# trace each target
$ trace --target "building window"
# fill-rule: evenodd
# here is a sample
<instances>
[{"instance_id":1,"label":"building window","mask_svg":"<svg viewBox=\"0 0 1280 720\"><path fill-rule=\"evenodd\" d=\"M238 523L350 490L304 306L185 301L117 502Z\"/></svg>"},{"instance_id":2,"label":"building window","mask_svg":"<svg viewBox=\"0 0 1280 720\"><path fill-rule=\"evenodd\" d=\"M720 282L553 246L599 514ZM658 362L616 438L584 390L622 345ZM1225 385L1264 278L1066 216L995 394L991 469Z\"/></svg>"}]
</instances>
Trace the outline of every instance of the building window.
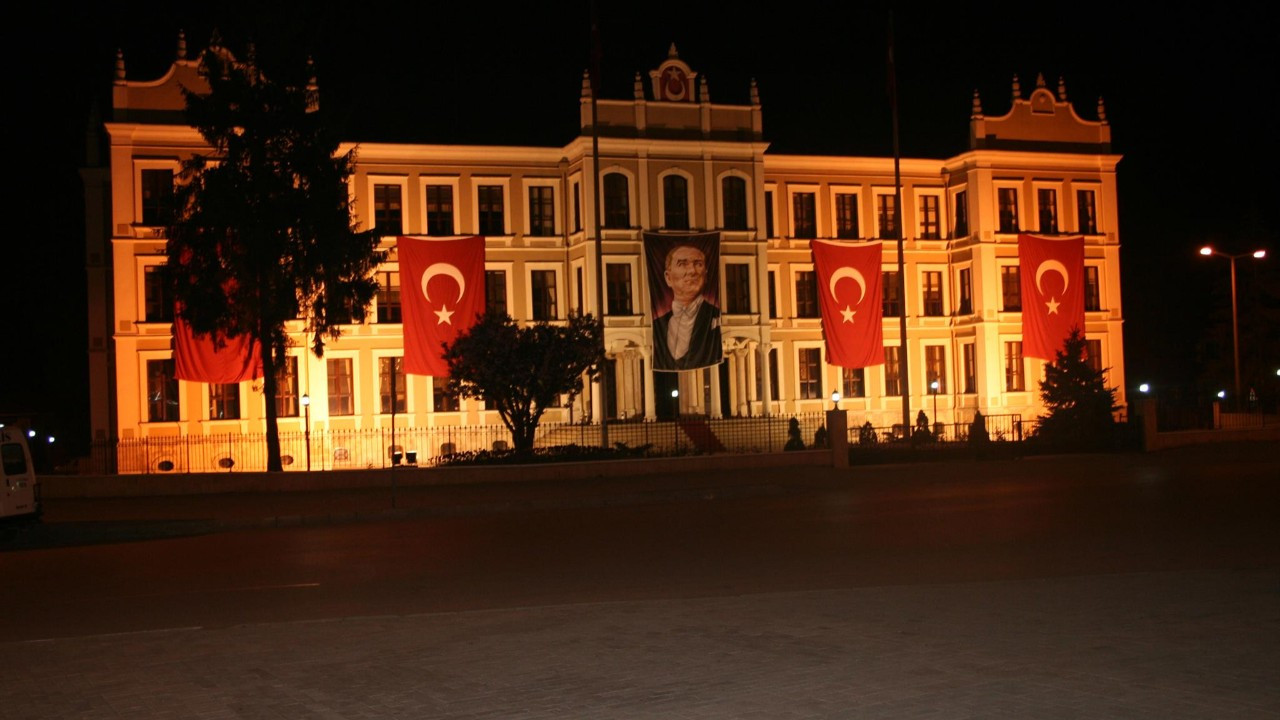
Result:
<instances>
[{"instance_id":1,"label":"building window","mask_svg":"<svg viewBox=\"0 0 1280 720\"><path fill-rule=\"evenodd\" d=\"M576 182L572 184L572 193L573 201L572 205L573 211L573 231L577 232L582 230L581 213L581 195L580 184Z\"/></svg>"},{"instance_id":2,"label":"building window","mask_svg":"<svg viewBox=\"0 0 1280 720\"><path fill-rule=\"evenodd\" d=\"M628 179L623 173L606 173L603 179L604 201L604 227L612 229L630 228Z\"/></svg>"},{"instance_id":3,"label":"building window","mask_svg":"<svg viewBox=\"0 0 1280 720\"><path fill-rule=\"evenodd\" d=\"M174 304L171 295L165 271L165 265L151 265L144 268L144 321L149 322L158 322L165 323L173 321Z\"/></svg>"},{"instance_id":4,"label":"building window","mask_svg":"<svg viewBox=\"0 0 1280 720\"><path fill-rule=\"evenodd\" d=\"M842 368L842 393L844 397L849 398L865 397L865 368Z\"/></svg>"},{"instance_id":5,"label":"building window","mask_svg":"<svg viewBox=\"0 0 1280 720\"><path fill-rule=\"evenodd\" d=\"M1009 392L1023 391L1025 389L1022 350L1022 343L1018 341L1005 342L1005 390Z\"/></svg>"},{"instance_id":6,"label":"building window","mask_svg":"<svg viewBox=\"0 0 1280 720\"><path fill-rule=\"evenodd\" d=\"M777 307L776 280L776 272L770 269L767 274L768 294L769 319L774 319L778 318Z\"/></svg>"},{"instance_id":7,"label":"building window","mask_svg":"<svg viewBox=\"0 0 1280 720\"><path fill-rule=\"evenodd\" d=\"M726 295L724 306L725 312L732 314L746 314L751 312L750 293L750 265L743 263L726 263L725 268Z\"/></svg>"},{"instance_id":8,"label":"building window","mask_svg":"<svg viewBox=\"0 0 1280 720\"><path fill-rule=\"evenodd\" d=\"M427 235L432 236L450 236L454 234L454 226L453 187L448 185L429 185L426 189Z\"/></svg>"},{"instance_id":9,"label":"building window","mask_svg":"<svg viewBox=\"0 0 1280 720\"><path fill-rule=\"evenodd\" d=\"M374 219L376 234L384 236L399 235L403 232L401 186L397 184L374 184Z\"/></svg>"},{"instance_id":10,"label":"building window","mask_svg":"<svg viewBox=\"0 0 1280 720\"><path fill-rule=\"evenodd\" d=\"M772 190L766 190L765 195L765 213L766 237L771 238L776 237L775 231L774 210L773 200L774 194Z\"/></svg>"},{"instance_id":11,"label":"building window","mask_svg":"<svg viewBox=\"0 0 1280 720\"><path fill-rule=\"evenodd\" d=\"M1016 188L998 188L998 211L999 233L1018 233L1018 194Z\"/></svg>"},{"instance_id":12,"label":"building window","mask_svg":"<svg viewBox=\"0 0 1280 720\"><path fill-rule=\"evenodd\" d=\"M148 422L175 422L179 420L178 381L175 374L175 364L172 358L162 360L147 360L147 368Z\"/></svg>"},{"instance_id":13,"label":"building window","mask_svg":"<svg viewBox=\"0 0 1280 720\"><path fill-rule=\"evenodd\" d=\"M240 388L238 383L231 383L227 384L209 384L209 419L214 420L234 420L240 418Z\"/></svg>"},{"instance_id":14,"label":"building window","mask_svg":"<svg viewBox=\"0 0 1280 720\"><path fill-rule=\"evenodd\" d=\"M933 195L920 195L921 233L921 239L941 239L940 213L940 197Z\"/></svg>"},{"instance_id":15,"label":"building window","mask_svg":"<svg viewBox=\"0 0 1280 720\"><path fill-rule=\"evenodd\" d=\"M836 212L836 237L843 239L855 239L860 237L859 228L858 203L858 195L847 193L835 194Z\"/></svg>"},{"instance_id":16,"label":"building window","mask_svg":"<svg viewBox=\"0 0 1280 720\"><path fill-rule=\"evenodd\" d=\"M1084 269L1084 309L1087 311L1097 311L1101 310L1100 299L1099 268L1096 266L1086 266Z\"/></svg>"},{"instance_id":17,"label":"building window","mask_svg":"<svg viewBox=\"0 0 1280 720\"><path fill-rule=\"evenodd\" d=\"M555 236L554 189L550 186L529 186L529 213L530 221L529 234L535 236Z\"/></svg>"},{"instance_id":18,"label":"building window","mask_svg":"<svg viewBox=\"0 0 1280 720\"><path fill-rule=\"evenodd\" d=\"M632 296L632 269L630 264L624 263L606 263L606 274L607 314L612 315L633 315Z\"/></svg>"},{"instance_id":19,"label":"building window","mask_svg":"<svg viewBox=\"0 0 1280 720\"><path fill-rule=\"evenodd\" d=\"M499 185L481 185L477 187L478 231L481 235L494 236L507 234L505 229L503 187Z\"/></svg>"},{"instance_id":20,"label":"building window","mask_svg":"<svg viewBox=\"0 0 1280 720\"><path fill-rule=\"evenodd\" d=\"M881 194L876 196L877 206L878 238L898 238L898 231L896 205L896 196L892 194Z\"/></svg>"},{"instance_id":21,"label":"building window","mask_svg":"<svg viewBox=\"0 0 1280 720\"><path fill-rule=\"evenodd\" d=\"M384 271L377 273L378 284L377 305L377 323L402 323L400 284L399 273L394 271Z\"/></svg>"},{"instance_id":22,"label":"building window","mask_svg":"<svg viewBox=\"0 0 1280 720\"><path fill-rule=\"evenodd\" d=\"M796 317L801 318L819 318L818 298L817 294L816 275L815 271L801 271L796 273Z\"/></svg>"},{"instance_id":23,"label":"building window","mask_svg":"<svg viewBox=\"0 0 1280 720\"><path fill-rule=\"evenodd\" d=\"M299 403L297 367L297 358L289 355L276 370L276 391L275 404L277 417L297 417L299 413Z\"/></svg>"},{"instance_id":24,"label":"building window","mask_svg":"<svg viewBox=\"0 0 1280 720\"><path fill-rule=\"evenodd\" d=\"M959 270L959 291L960 295L959 310L959 314L966 315L973 313L972 304L972 287L971 270L967 268Z\"/></svg>"},{"instance_id":25,"label":"building window","mask_svg":"<svg viewBox=\"0 0 1280 720\"><path fill-rule=\"evenodd\" d=\"M928 316L939 317L944 315L943 300L943 293L941 279L942 271L926 271L922 273L923 303L923 315Z\"/></svg>"},{"instance_id":26,"label":"building window","mask_svg":"<svg viewBox=\"0 0 1280 720\"><path fill-rule=\"evenodd\" d=\"M575 308L581 313L585 306L583 294L585 286L584 279L584 266L578 265L575 269L575 277L576 303Z\"/></svg>"},{"instance_id":27,"label":"building window","mask_svg":"<svg viewBox=\"0 0 1280 720\"><path fill-rule=\"evenodd\" d=\"M1082 234L1098 234L1096 195L1093 190L1077 190L1076 194L1077 206L1078 231Z\"/></svg>"},{"instance_id":28,"label":"building window","mask_svg":"<svg viewBox=\"0 0 1280 720\"><path fill-rule=\"evenodd\" d=\"M962 346L963 358L963 392L966 394L972 394L976 393L976 345L973 343L967 343Z\"/></svg>"},{"instance_id":29,"label":"building window","mask_svg":"<svg viewBox=\"0 0 1280 720\"><path fill-rule=\"evenodd\" d=\"M901 380L901 368L900 347L894 346L888 346L884 348L885 396L890 397L900 396L902 391Z\"/></svg>"},{"instance_id":30,"label":"building window","mask_svg":"<svg viewBox=\"0 0 1280 720\"><path fill-rule=\"evenodd\" d=\"M800 238L817 238L816 221L815 194L810 192L798 192L793 194L793 237Z\"/></svg>"},{"instance_id":31,"label":"building window","mask_svg":"<svg viewBox=\"0 0 1280 720\"><path fill-rule=\"evenodd\" d=\"M955 220L953 237L962 237L969 234L967 215L967 191L960 191L955 193L954 200L955 204L954 213Z\"/></svg>"},{"instance_id":32,"label":"building window","mask_svg":"<svg viewBox=\"0 0 1280 720\"><path fill-rule=\"evenodd\" d=\"M927 345L925 349L926 388L930 393L934 392L933 385L935 381L939 384L935 393L942 394L946 392L945 346L939 345Z\"/></svg>"},{"instance_id":33,"label":"building window","mask_svg":"<svg viewBox=\"0 0 1280 720\"><path fill-rule=\"evenodd\" d=\"M485 303L486 312L492 312L504 314L508 314L507 301L507 283L505 270L485 270Z\"/></svg>"},{"instance_id":34,"label":"building window","mask_svg":"<svg viewBox=\"0 0 1280 720\"><path fill-rule=\"evenodd\" d=\"M407 394L405 377L403 367L403 361L401 357L380 357L379 362L380 414L402 413L406 411L407 404L406 400ZM391 402L394 395L394 406Z\"/></svg>"},{"instance_id":35,"label":"building window","mask_svg":"<svg viewBox=\"0 0 1280 720\"><path fill-rule=\"evenodd\" d=\"M1002 310L1009 312L1021 311L1020 270L1018 266L1001 266Z\"/></svg>"},{"instance_id":36,"label":"building window","mask_svg":"<svg viewBox=\"0 0 1280 720\"><path fill-rule=\"evenodd\" d=\"M675 230L688 230L690 226L688 190L688 181L682 176L674 173L663 176L664 228Z\"/></svg>"},{"instance_id":37,"label":"building window","mask_svg":"<svg viewBox=\"0 0 1280 720\"><path fill-rule=\"evenodd\" d=\"M142 224L149 226L167 226L173 221L174 207L174 172L170 169L141 170Z\"/></svg>"},{"instance_id":38,"label":"building window","mask_svg":"<svg viewBox=\"0 0 1280 720\"><path fill-rule=\"evenodd\" d=\"M353 379L353 361L349 358L329 358L327 362L328 408L330 416L346 416L354 414Z\"/></svg>"},{"instance_id":39,"label":"building window","mask_svg":"<svg viewBox=\"0 0 1280 720\"><path fill-rule=\"evenodd\" d=\"M821 349L817 348L805 348L799 350L798 374L799 378L799 399L822 399Z\"/></svg>"},{"instance_id":40,"label":"building window","mask_svg":"<svg viewBox=\"0 0 1280 720\"><path fill-rule=\"evenodd\" d=\"M1037 196L1039 219L1039 233L1050 234L1058 232L1057 207L1057 197L1055 189L1042 188L1037 190Z\"/></svg>"},{"instance_id":41,"label":"building window","mask_svg":"<svg viewBox=\"0 0 1280 720\"><path fill-rule=\"evenodd\" d=\"M433 412L458 412L460 409L460 396L455 392L449 392L447 378L432 378L433 392Z\"/></svg>"},{"instance_id":42,"label":"building window","mask_svg":"<svg viewBox=\"0 0 1280 720\"><path fill-rule=\"evenodd\" d=\"M895 271L885 271L882 275L882 313L884 317L900 317L903 311L901 299L901 289L899 285L899 273Z\"/></svg>"},{"instance_id":43,"label":"building window","mask_svg":"<svg viewBox=\"0 0 1280 720\"><path fill-rule=\"evenodd\" d=\"M536 321L546 321L558 319L557 302L556 274L554 270L530 270L530 281L532 308L532 318Z\"/></svg>"},{"instance_id":44,"label":"building window","mask_svg":"<svg viewBox=\"0 0 1280 720\"><path fill-rule=\"evenodd\" d=\"M746 191L746 182L743 178L735 176L727 176L722 181L722 196L724 220L724 230L744 230L748 229Z\"/></svg>"},{"instance_id":45,"label":"building window","mask_svg":"<svg viewBox=\"0 0 1280 720\"><path fill-rule=\"evenodd\" d=\"M1101 341L1094 339L1085 339L1085 360L1089 367L1096 372L1103 372L1102 361L1102 356Z\"/></svg>"}]
</instances>

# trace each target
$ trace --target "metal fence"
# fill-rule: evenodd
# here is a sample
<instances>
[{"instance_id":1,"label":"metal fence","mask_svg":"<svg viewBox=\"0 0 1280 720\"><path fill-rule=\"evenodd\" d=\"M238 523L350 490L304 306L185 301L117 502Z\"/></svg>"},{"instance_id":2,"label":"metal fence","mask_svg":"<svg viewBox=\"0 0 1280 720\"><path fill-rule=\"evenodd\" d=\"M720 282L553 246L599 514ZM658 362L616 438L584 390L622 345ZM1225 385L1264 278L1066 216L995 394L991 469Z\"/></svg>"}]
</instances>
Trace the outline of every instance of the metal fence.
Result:
<instances>
[{"instance_id":1,"label":"metal fence","mask_svg":"<svg viewBox=\"0 0 1280 720\"><path fill-rule=\"evenodd\" d=\"M889 426L872 426L869 422L859 426L851 424L848 429L848 441L851 446L864 446L898 442L910 439L916 432L918 428L912 427L909 435L904 425L900 424ZM988 415L983 418L989 440L996 442L1021 442L1024 438L1024 423L1020 414L1005 414L1003 415ZM963 422L951 423L938 423L924 428L928 434L920 436L936 443L963 443L968 441L972 424Z\"/></svg>"},{"instance_id":2,"label":"metal fence","mask_svg":"<svg viewBox=\"0 0 1280 720\"><path fill-rule=\"evenodd\" d=\"M451 426L368 429L279 433L282 464L289 471L385 468L396 464L435 465L459 454L511 449L512 435L503 425ZM653 454L742 453L780 451L786 446L791 419L796 420L801 442L806 448L822 438L817 429L825 425L825 413L790 416L712 419L700 416L682 417L674 421L619 421L608 424L609 443L635 449L644 447ZM85 472L92 473L149 474L256 471L266 470L266 436L262 433L162 436L123 439L93 443ZM535 439L535 449L567 446L600 447L601 427L597 424L541 423Z\"/></svg>"}]
</instances>

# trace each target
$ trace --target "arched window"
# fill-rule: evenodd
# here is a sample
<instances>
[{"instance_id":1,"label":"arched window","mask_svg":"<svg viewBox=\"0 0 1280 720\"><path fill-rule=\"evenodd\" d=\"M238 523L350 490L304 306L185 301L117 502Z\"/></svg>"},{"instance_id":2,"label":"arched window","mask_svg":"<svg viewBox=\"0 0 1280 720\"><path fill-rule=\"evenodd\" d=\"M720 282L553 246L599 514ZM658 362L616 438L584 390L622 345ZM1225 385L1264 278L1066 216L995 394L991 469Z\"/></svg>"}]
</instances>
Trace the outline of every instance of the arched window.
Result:
<instances>
[{"instance_id":1,"label":"arched window","mask_svg":"<svg viewBox=\"0 0 1280 720\"><path fill-rule=\"evenodd\" d=\"M628 179L623 173L612 172L604 175L603 180L604 200L604 228L630 228L629 196Z\"/></svg>"},{"instance_id":2,"label":"arched window","mask_svg":"<svg viewBox=\"0 0 1280 720\"><path fill-rule=\"evenodd\" d=\"M727 230L746 230L748 226L747 217L746 182L743 178L736 176L727 176L722 181L723 227Z\"/></svg>"},{"instance_id":3,"label":"arched window","mask_svg":"<svg viewBox=\"0 0 1280 720\"><path fill-rule=\"evenodd\" d=\"M663 177L664 225L665 229L680 230L687 230L690 226L689 217L688 182L683 176L672 173Z\"/></svg>"}]
</instances>

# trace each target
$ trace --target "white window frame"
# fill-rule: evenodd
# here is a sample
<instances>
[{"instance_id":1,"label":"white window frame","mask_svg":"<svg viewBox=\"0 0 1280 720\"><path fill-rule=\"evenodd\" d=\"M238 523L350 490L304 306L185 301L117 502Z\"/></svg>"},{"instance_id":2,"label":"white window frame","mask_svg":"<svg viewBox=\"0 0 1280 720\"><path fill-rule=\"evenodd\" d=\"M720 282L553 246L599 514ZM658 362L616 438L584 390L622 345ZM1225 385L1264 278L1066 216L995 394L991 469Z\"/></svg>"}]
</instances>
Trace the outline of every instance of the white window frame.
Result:
<instances>
[{"instance_id":1,"label":"white window frame","mask_svg":"<svg viewBox=\"0 0 1280 720\"><path fill-rule=\"evenodd\" d=\"M559 178L549 178L529 177L523 179L521 191L522 195L524 235L535 238L557 237L562 235L566 226L563 221L561 203L562 193ZM532 235L531 208L529 200L529 189L533 187L551 187L553 191L552 199L553 215L553 235Z\"/></svg>"},{"instance_id":2,"label":"white window frame","mask_svg":"<svg viewBox=\"0 0 1280 720\"><path fill-rule=\"evenodd\" d=\"M339 351L327 350L321 364L324 371L325 391L321 408L320 419L331 418L361 418L360 403L362 391L360 379L361 371L358 352L354 350L343 350ZM329 409L330 405L328 375L328 360L350 359L352 366L352 413L348 415L331 415ZM316 414L315 409L317 404L313 395L311 402L313 409L313 418Z\"/></svg>"},{"instance_id":3,"label":"white window frame","mask_svg":"<svg viewBox=\"0 0 1280 720\"><path fill-rule=\"evenodd\" d=\"M857 227L855 228L856 238L847 238L860 240L868 238L864 231L866 226L865 213L862 203L863 197L863 190L861 185L828 185L829 224L830 232L828 236L834 239L838 239L839 224L837 195L854 195L857 209Z\"/></svg>"},{"instance_id":4,"label":"white window frame","mask_svg":"<svg viewBox=\"0 0 1280 720\"><path fill-rule=\"evenodd\" d=\"M604 284L604 300L606 310L609 305L609 285L607 279L607 266L611 264L622 265L629 265L631 274L631 316L646 315L639 303L639 258L635 256L607 255L603 259L603 263L605 275L601 280ZM609 316L613 317L631 317L629 316ZM586 276L584 271L584 280Z\"/></svg>"},{"instance_id":5,"label":"white window frame","mask_svg":"<svg viewBox=\"0 0 1280 720\"><path fill-rule=\"evenodd\" d=\"M919 374L922 383L925 399L931 399L932 392L929 386L928 371L928 347L942 347L943 362L941 382L942 386L939 392L940 396L951 395L953 389L949 387L951 383L949 379L951 359L948 352L949 341L945 340L924 341L919 344L919 366L921 370ZM932 418L936 422L937 418Z\"/></svg>"},{"instance_id":6,"label":"white window frame","mask_svg":"<svg viewBox=\"0 0 1280 720\"><path fill-rule=\"evenodd\" d=\"M480 186L498 186L502 187L503 203L503 235L495 236L490 235L485 237L495 237L510 238L512 234L511 178L507 176L473 176L469 181L471 208L470 216L471 226L474 234L481 234L479 227L479 212L478 191Z\"/></svg>"},{"instance_id":7,"label":"white window frame","mask_svg":"<svg viewBox=\"0 0 1280 720\"><path fill-rule=\"evenodd\" d=\"M605 222L605 200L604 179L606 175L613 173L621 174L627 178L628 210L628 228L636 228L641 224L637 221L639 210L638 182L636 173L627 167L620 165L611 165L600 169L599 207L594 212L599 214L600 227L602 232L621 232L624 228L607 228ZM589 225L584 212L584 232ZM585 201L583 207L588 207ZM594 207L594 201L590 204Z\"/></svg>"},{"instance_id":8,"label":"white window frame","mask_svg":"<svg viewBox=\"0 0 1280 720\"><path fill-rule=\"evenodd\" d=\"M681 167L671 167L663 170L656 177L656 192L658 204L658 217L661 221L659 225L660 229L666 229L666 223L664 181L665 177L672 175L678 175L684 177L686 181L687 197L687 204L689 216L689 230L702 227L698 219L695 183L694 175Z\"/></svg>"},{"instance_id":9,"label":"white window frame","mask_svg":"<svg viewBox=\"0 0 1280 720\"><path fill-rule=\"evenodd\" d=\"M1008 235L1027 231L1027 220L1026 207L1028 203L1025 190L1024 183L1020 181L993 181L992 185L993 219L993 233ZM1000 193L1001 189L1011 189L1015 191L1016 201L1017 225L1012 233L1001 230L1000 221ZM972 219L970 225L972 230Z\"/></svg>"},{"instance_id":10,"label":"white window frame","mask_svg":"<svg viewBox=\"0 0 1280 720\"><path fill-rule=\"evenodd\" d=\"M814 198L814 210L815 238L824 238L829 236L824 233L821 205L821 186L817 184L788 184L787 188L788 224L789 233L784 237L796 238L795 198L796 194L812 194ZM775 210L775 225L779 218Z\"/></svg>"},{"instance_id":11,"label":"white window frame","mask_svg":"<svg viewBox=\"0 0 1280 720\"><path fill-rule=\"evenodd\" d=\"M1032 185L1033 200L1035 208L1036 232L1041 233L1048 232L1040 226L1040 207L1039 190L1054 190L1055 200L1055 205L1054 209L1057 226L1055 233L1062 233L1064 226L1063 199L1066 184L1061 181L1050 182L1040 181L1034 181Z\"/></svg>"},{"instance_id":12,"label":"white window frame","mask_svg":"<svg viewBox=\"0 0 1280 720\"><path fill-rule=\"evenodd\" d=\"M916 238L923 239L923 214L921 206L923 197L937 197L938 209L938 237L927 241L942 241L949 237L949 224L948 219L949 215L946 204L947 196L943 187L925 187L923 188L913 188L913 206L915 218Z\"/></svg>"},{"instance_id":13,"label":"white window frame","mask_svg":"<svg viewBox=\"0 0 1280 720\"><path fill-rule=\"evenodd\" d=\"M410 218L408 210L409 202L409 181L408 176L383 174L371 174L366 177L365 192L367 215L359 213L363 228L370 231L376 227L375 212L375 185L399 185L401 189L401 228L403 233L410 233ZM357 209L361 207L357 197Z\"/></svg>"},{"instance_id":14,"label":"white window frame","mask_svg":"<svg viewBox=\"0 0 1280 720\"><path fill-rule=\"evenodd\" d=\"M895 188L882 188L872 187L872 202L873 226L875 231L874 239L888 239L885 229L880 226L880 197L888 195L895 198L895 219L900 230L905 229L903 208L898 205L897 198L898 193ZM902 195L902 204L906 205L908 193L904 191ZM906 234L902 232L902 239L906 238Z\"/></svg>"},{"instance_id":15,"label":"white window frame","mask_svg":"<svg viewBox=\"0 0 1280 720\"><path fill-rule=\"evenodd\" d=\"M725 299L727 295L727 264L748 264L749 313L758 313L761 304L757 302L756 275L756 255L729 255L721 254L720 259L721 264L720 273L720 299L722 312L728 313L725 307Z\"/></svg>"},{"instance_id":16,"label":"white window frame","mask_svg":"<svg viewBox=\"0 0 1280 720\"><path fill-rule=\"evenodd\" d=\"M1069 203L1073 222L1074 234L1086 235L1080 227L1080 220L1076 193L1081 190L1094 192L1094 207L1096 219L1095 232L1089 236L1104 235L1104 205L1102 201L1103 193L1102 183L1094 181L1073 181L1068 184L1068 191L1070 195ZM1060 226L1062 220L1060 215Z\"/></svg>"},{"instance_id":17,"label":"white window frame","mask_svg":"<svg viewBox=\"0 0 1280 720\"><path fill-rule=\"evenodd\" d=\"M974 235L974 214L968 210L972 199L967 193L967 183L951 186L946 189L947 204L945 210L947 214L947 223L944 227L944 237L951 239L956 238L954 223L957 217L955 210L957 197L960 193L965 193L966 217L968 226L966 235Z\"/></svg>"},{"instance_id":18,"label":"white window frame","mask_svg":"<svg viewBox=\"0 0 1280 720\"><path fill-rule=\"evenodd\" d=\"M828 364L823 342L819 340L815 341L793 341L791 354L794 372L792 374L792 396L796 403L822 403L829 398L829 390L832 386ZM805 398L801 397L800 387L801 385L799 356L802 350L812 350L817 349L819 356L819 376L820 388L816 398Z\"/></svg>"},{"instance_id":19,"label":"white window frame","mask_svg":"<svg viewBox=\"0 0 1280 720\"><path fill-rule=\"evenodd\" d=\"M754 224L754 209L755 203L752 179L747 173L735 168L729 168L715 177L716 216L718 220L718 227L725 229L725 202L723 192L723 181L729 177L736 177L742 179L745 183L745 215L747 222L746 230L726 230L726 232L751 232Z\"/></svg>"},{"instance_id":20,"label":"white window frame","mask_svg":"<svg viewBox=\"0 0 1280 720\"><path fill-rule=\"evenodd\" d=\"M163 360L174 360L176 374L176 358L173 350L139 350L137 354L138 362L138 383L140 403L137 416L139 425L152 427L163 426L174 426L185 421L186 399L188 381L177 379L178 387L178 421L153 421L149 420L148 373L147 366L150 361Z\"/></svg>"},{"instance_id":21,"label":"white window frame","mask_svg":"<svg viewBox=\"0 0 1280 720\"><path fill-rule=\"evenodd\" d=\"M505 295L506 311L509 316L516 317L514 303L513 291L514 275L513 277L515 263L510 261L485 261L484 267L485 271L503 271L505 275L504 291ZM487 278L486 280L486 296L487 294ZM489 310L486 303L486 311Z\"/></svg>"},{"instance_id":22,"label":"white window frame","mask_svg":"<svg viewBox=\"0 0 1280 720\"><path fill-rule=\"evenodd\" d=\"M403 363L404 353L403 349L392 349L375 349L371 352L373 357L372 368L372 384L368 387L372 388L376 400L372 412L373 416L389 418L392 413L382 413L381 408L381 394L380 377L381 359L390 357L401 358ZM412 391L413 383L410 379L410 375L405 371L405 380L406 410L402 412L396 412L397 416L413 415L414 399Z\"/></svg>"},{"instance_id":23,"label":"white window frame","mask_svg":"<svg viewBox=\"0 0 1280 720\"><path fill-rule=\"evenodd\" d=\"M947 264L919 263L916 266L917 279L916 283L920 293L916 300L919 304L917 315L922 318L945 318L951 315L949 311L953 306L949 294L947 279ZM924 291L925 287L923 276L925 272L936 272L939 276L942 306L942 313L938 315L925 315L925 304Z\"/></svg>"},{"instance_id":24,"label":"white window frame","mask_svg":"<svg viewBox=\"0 0 1280 720\"><path fill-rule=\"evenodd\" d=\"M428 235L428 221L426 191L429 186L441 186L446 185L452 187L453 209L451 221L452 227L450 235L459 235L459 214L461 198L460 193L460 178L453 176L420 176L418 187L418 193L420 200L418 218L419 235Z\"/></svg>"},{"instance_id":25,"label":"white window frame","mask_svg":"<svg viewBox=\"0 0 1280 720\"><path fill-rule=\"evenodd\" d=\"M143 170L173 170L176 193L179 176L181 172L181 164L177 159L145 158L133 158L133 225L139 227L156 228L159 232L165 229L161 226L144 225L142 218L143 211L142 184L141 178Z\"/></svg>"},{"instance_id":26,"label":"white window frame","mask_svg":"<svg viewBox=\"0 0 1280 720\"><path fill-rule=\"evenodd\" d=\"M818 311L818 316L802 318L798 313L798 273L803 272L814 272L815 286L819 285L816 270L813 263L792 263L788 264L790 279L789 292L791 303L789 318L793 320L804 320L809 321L820 320L821 312L821 298L817 297ZM817 292L821 294L821 287L816 287Z\"/></svg>"},{"instance_id":27,"label":"white window frame","mask_svg":"<svg viewBox=\"0 0 1280 720\"><path fill-rule=\"evenodd\" d=\"M564 320L567 312L563 263L555 261L531 261L524 263L523 272L523 278L525 282L524 300L526 312L525 317L531 322L536 322L533 312L532 293L532 272L536 270L551 270L555 272L556 282L556 314L550 321ZM584 301L588 298L584 294Z\"/></svg>"}]
</instances>

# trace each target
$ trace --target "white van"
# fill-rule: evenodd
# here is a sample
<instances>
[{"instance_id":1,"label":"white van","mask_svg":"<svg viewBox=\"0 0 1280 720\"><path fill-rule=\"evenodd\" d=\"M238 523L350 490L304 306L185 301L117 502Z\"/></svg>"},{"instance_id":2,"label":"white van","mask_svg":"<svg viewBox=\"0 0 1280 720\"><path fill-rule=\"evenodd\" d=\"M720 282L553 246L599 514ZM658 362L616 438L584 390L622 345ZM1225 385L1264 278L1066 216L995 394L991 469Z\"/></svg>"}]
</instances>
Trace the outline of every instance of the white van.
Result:
<instances>
[{"instance_id":1,"label":"white van","mask_svg":"<svg viewBox=\"0 0 1280 720\"><path fill-rule=\"evenodd\" d=\"M0 519L21 516L39 516L41 509L40 486L35 474L31 457L25 437L20 428L0 427Z\"/></svg>"}]
</instances>

